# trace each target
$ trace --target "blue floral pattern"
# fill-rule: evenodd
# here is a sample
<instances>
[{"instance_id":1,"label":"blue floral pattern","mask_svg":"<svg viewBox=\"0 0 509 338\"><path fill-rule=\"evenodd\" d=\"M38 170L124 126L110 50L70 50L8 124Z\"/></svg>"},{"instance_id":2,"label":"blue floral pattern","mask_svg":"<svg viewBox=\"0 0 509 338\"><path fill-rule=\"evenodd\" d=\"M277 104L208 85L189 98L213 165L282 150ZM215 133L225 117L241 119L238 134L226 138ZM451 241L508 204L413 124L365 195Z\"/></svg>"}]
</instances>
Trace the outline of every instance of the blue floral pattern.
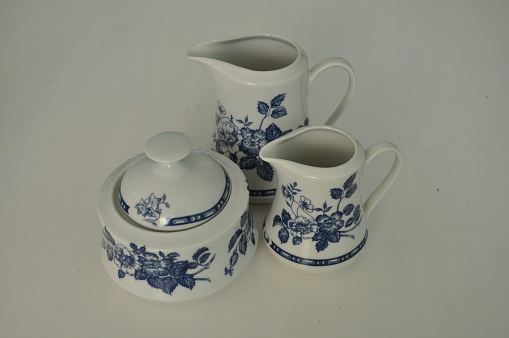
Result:
<instances>
[{"instance_id":1,"label":"blue floral pattern","mask_svg":"<svg viewBox=\"0 0 509 338\"><path fill-rule=\"evenodd\" d=\"M215 144L215 150L220 153L228 157L243 170L256 170L258 176L266 181L272 181L274 176L274 170L269 164L259 158L259 152L262 147L268 143L292 131L292 129L283 131L273 122L265 128L264 124L267 119L277 120L287 115L287 110L282 104L286 96L285 92L274 97L269 103L262 101L258 101L257 106L257 110L261 117L260 123L253 127L254 121L249 120L250 115L246 115L244 119L234 119L232 115L228 116L222 104L218 101L218 111L216 114L216 131L213 136ZM308 119L306 119L304 125L308 125Z\"/></svg>"},{"instance_id":2,"label":"blue floral pattern","mask_svg":"<svg viewBox=\"0 0 509 338\"><path fill-rule=\"evenodd\" d=\"M324 251L328 247L330 243L338 243L342 237L355 238L350 232L359 226L362 220L360 204L355 205L345 202L357 191L357 185L355 182L356 174L354 172L344 184L342 188L334 188L330 190L330 195L333 200L337 200L337 204L334 208L325 202L319 207L316 207L311 200L303 195L296 182L281 186L281 191L289 210L283 208L280 215L276 215L273 220L273 227L281 227L278 233L278 237L282 245L291 240L293 245L298 245L307 239L316 242L315 247L317 252Z\"/></svg>"},{"instance_id":3,"label":"blue floral pattern","mask_svg":"<svg viewBox=\"0 0 509 338\"><path fill-rule=\"evenodd\" d=\"M170 204L166 202L166 194L159 198L154 196L156 195L152 192L148 198L142 198L139 203L135 205L136 210L138 215L141 215L145 218L143 220L157 227L156 221L159 220L160 216L162 212L161 205L165 206L166 208L170 208Z\"/></svg>"},{"instance_id":4,"label":"blue floral pattern","mask_svg":"<svg viewBox=\"0 0 509 338\"><path fill-rule=\"evenodd\" d=\"M145 246L139 247L133 243L128 247L116 242L105 226L103 229L103 235L102 248L105 249L108 260L113 262L118 267L117 278L123 278L126 276L132 276L135 280L146 281L151 287L162 290L165 293L171 295L175 289L179 286L192 290L195 286L197 281L206 281L211 282L210 278L197 278L196 276L209 268L215 258L215 254L210 253L208 248L204 247L197 250L192 256L192 260L179 260L180 254L176 252L171 252L167 254L160 251L157 253L151 252L146 250Z\"/></svg>"},{"instance_id":5,"label":"blue floral pattern","mask_svg":"<svg viewBox=\"0 0 509 338\"><path fill-rule=\"evenodd\" d=\"M225 275L233 275L234 268L239 258L239 253L245 255L247 251L248 246L248 242L250 242L254 245L256 245L255 235L254 230L254 220L250 212L246 211L241 217L240 228L236 230L236 231L230 240L228 248L228 252L232 252L230 259L230 266L225 268Z\"/></svg>"}]
</instances>

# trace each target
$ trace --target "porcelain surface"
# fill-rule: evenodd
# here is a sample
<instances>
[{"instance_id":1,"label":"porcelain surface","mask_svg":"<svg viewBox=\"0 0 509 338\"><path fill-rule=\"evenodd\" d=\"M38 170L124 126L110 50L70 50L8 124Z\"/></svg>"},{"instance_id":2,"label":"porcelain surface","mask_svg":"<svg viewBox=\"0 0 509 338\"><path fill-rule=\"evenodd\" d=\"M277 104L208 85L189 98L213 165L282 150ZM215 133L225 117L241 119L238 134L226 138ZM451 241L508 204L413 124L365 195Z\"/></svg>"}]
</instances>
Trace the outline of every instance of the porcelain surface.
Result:
<instances>
[{"instance_id":1,"label":"porcelain surface","mask_svg":"<svg viewBox=\"0 0 509 338\"><path fill-rule=\"evenodd\" d=\"M232 194L220 213L200 226L181 231L164 232L151 230L137 224L125 214L118 200L118 194L122 178L131 166L135 166L144 160L145 155L141 154L119 166L105 181L99 194L98 211L103 235L101 249L102 262L109 276L124 289L136 295L147 299L172 302L196 299L215 293L232 282L247 268L254 256L258 241L258 232L253 218L249 210L249 196L244 175L236 165L226 158L212 151L202 151L219 163L230 178Z\"/></svg>"},{"instance_id":2,"label":"porcelain surface","mask_svg":"<svg viewBox=\"0 0 509 338\"><path fill-rule=\"evenodd\" d=\"M272 166L259 157L260 148L291 131L309 124L307 99L307 95L316 76L329 67L340 67L347 72L349 79L348 88L336 110L332 114L326 123L331 125L338 119L351 99L355 86L355 76L351 65L344 59L337 57L326 59L308 70L308 59L304 50L294 42L284 37L270 34L256 34L225 39L203 42L189 49L187 53L188 58L204 65L214 79L217 96L216 130L212 137L215 150L231 159L242 169L249 183L251 202L258 203L270 203L274 196L277 184L277 176Z\"/></svg>"},{"instance_id":3,"label":"porcelain surface","mask_svg":"<svg viewBox=\"0 0 509 338\"><path fill-rule=\"evenodd\" d=\"M364 150L360 143L351 136L341 130L327 126L320 127L305 127L284 136L263 148L260 153L261 158L274 166L279 178L279 186L273 203L266 216L263 229L265 242L275 257L292 269L306 274L323 275L347 266L355 260L365 245L368 237L367 220L371 211L385 193L396 177L401 166L401 156L396 146L389 142L379 142ZM385 178L363 204L359 188L364 165L376 155L389 150L395 154L393 166Z\"/></svg>"}]
</instances>

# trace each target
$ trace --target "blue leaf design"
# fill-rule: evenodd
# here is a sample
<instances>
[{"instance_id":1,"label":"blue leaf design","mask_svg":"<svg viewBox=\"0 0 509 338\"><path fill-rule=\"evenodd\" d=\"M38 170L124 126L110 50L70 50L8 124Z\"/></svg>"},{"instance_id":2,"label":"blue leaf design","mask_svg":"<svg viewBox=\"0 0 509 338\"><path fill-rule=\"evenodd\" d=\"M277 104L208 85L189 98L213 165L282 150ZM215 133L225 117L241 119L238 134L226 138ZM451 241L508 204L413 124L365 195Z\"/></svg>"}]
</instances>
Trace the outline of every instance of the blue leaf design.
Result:
<instances>
[{"instance_id":1,"label":"blue leaf design","mask_svg":"<svg viewBox=\"0 0 509 338\"><path fill-rule=\"evenodd\" d=\"M271 114L271 117L275 119L280 118L287 115L287 113L286 108L282 107L278 107L274 109Z\"/></svg>"},{"instance_id":2,"label":"blue leaf design","mask_svg":"<svg viewBox=\"0 0 509 338\"><path fill-rule=\"evenodd\" d=\"M234 247L237 241L242 234L243 233L242 229L237 229L233 236L231 238L228 247L228 252L230 252Z\"/></svg>"},{"instance_id":3,"label":"blue leaf design","mask_svg":"<svg viewBox=\"0 0 509 338\"><path fill-rule=\"evenodd\" d=\"M169 269L170 275L177 277L179 277L183 275L187 272L188 268L188 261L177 261L179 262L175 262Z\"/></svg>"},{"instance_id":4,"label":"blue leaf design","mask_svg":"<svg viewBox=\"0 0 509 338\"><path fill-rule=\"evenodd\" d=\"M233 153L230 153L229 156L229 158L232 162L237 163L238 159L237 155Z\"/></svg>"},{"instance_id":5,"label":"blue leaf design","mask_svg":"<svg viewBox=\"0 0 509 338\"><path fill-rule=\"evenodd\" d=\"M184 275L179 278L178 279L178 283L188 289L192 290L194 287L196 283L196 282L193 276L188 274Z\"/></svg>"},{"instance_id":6,"label":"blue leaf design","mask_svg":"<svg viewBox=\"0 0 509 338\"><path fill-rule=\"evenodd\" d=\"M258 160L255 156L251 155L244 157L240 159L239 165L240 169L247 170L254 169L256 168L259 161Z\"/></svg>"},{"instance_id":7,"label":"blue leaf design","mask_svg":"<svg viewBox=\"0 0 509 338\"><path fill-rule=\"evenodd\" d=\"M114 246L116 245L115 241L107 229L106 226L103 229L103 234L105 238L106 238L108 242Z\"/></svg>"},{"instance_id":8,"label":"blue leaf design","mask_svg":"<svg viewBox=\"0 0 509 338\"><path fill-rule=\"evenodd\" d=\"M345 193L346 198L350 198L355 192L357 189L357 185L356 183L354 184L347 189L346 194Z\"/></svg>"},{"instance_id":9,"label":"blue leaf design","mask_svg":"<svg viewBox=\"0 0 509 338\"><path fill-rule=\"evenodd\" d=\"M120 269L118 271L118 276L119 278L123 278L125 277L125 273Z\"/></svg>"},{"instance_id":10,"label":"blue leaf design","mask_svg":"<svg viewBox=\"0 0 509 338\"><path fill-rule=\"evenodd\" d=\"M274 123L271 123L267 128L265 132L265 137L267 141L267 142L271 142L278 138L282 136L283 134L280 128Z\"/></svg>"},{"instance_id":11,"label":"blue leaf design","mask_svg":"<svg viewBox=\"0 0 509 338\"><path fill-rule=\"evenodd\" d=\"M179 284L177 279L172 277L168 277L164 279L163 282L162 286L160 288L164 293L169 294L171 295L172 293L178 285Z\"/></svg>"},{"instance_id":12,"label":"blue leaf design","mask_svg":"<svg viewBox=\"0 0 509 338\"><path fill-rule=\"evenodd\" d=\"M348 215L352 214L351 213L354 209L354 205L350 203L351 204L346 205L343 210L343 213L348 216Z\"/></svg>"},{"instance_id":13,"label":"blue leaf design","mask_svg":"<svg viewBox=\"0 0 509 338\"><path fill-rule=\"evenodd\" d=\"M235 251L231 257L230 258L230 266L232 269L234 265L235 266L238 260L239 256L237 252Z\"/></svg>"},{"instance_id":14,"label":"blue leaf design","mask_svg":"<svg viewBox=\"0 0 509 338\"><path fill-rule=\"evenodd\" d=\"M283 223L280 215L276 215L273 220L273 225L272 223L273 228L275 226L282 226Z\"/></svg>"},{"instance_id":15,"label":"blue leaf design","mask_svg":"<svg viewBox=\"0 0 509 338\"><path fill-rule=\"evenodd\" d=\"M273 98L270 103L271 103L271 107L279 107L284 99L285 99L286 95L286 93L282 93Z\"/></svg>"},{"instance_id":16,"label":"blue leaf design","mask_svg":"<svg viewBox=\"0 0 509 338\"><path fill-rule=\"evenodd\" d=\"M240 254L245 255L247 251L247 244L248 244L246 236L243 234L240 239L239 244L239 250Z\"/></svg>"},{"instance_id":17,"label":"blue leaf design","mask_svg":"<svg viewBox=\"0 0 509 338\"><path fill-rule=\"evenodd\" d=\"M266 115L270 108L267 103L260 101L258 101L257 108L258 112L263 115Z\"/></svg>"},{"instance_id":18,"label":"blue leaf design","mask_svg":"<svg viewBox=\"0 0 509 338\"><path fill-rule=\"evenodd\" d=\"M154 288L158 289L162 289L164 284L163 279L159 277L151 277L147 279L147 283Z\"/></svg>"},{"instance_id":19,"label":"blue leaf design","mask_svg":"<svg viewBox=\"0 0 509 338\"><path fill-rule=\"evenodd\" d=\"M317 251L319 252L325 250L328 246L329 245L327 240L325 239L321 239L323 240L318 241L315 246Z\"/></svg>"},{"instance_id":20,"label":"blue leaf design","mask_svg":"<svg viewBox=\"0 0 509 338\"><path fill-rule=\"evenodd\" d=\"M335 232L333 233L328 236L328 240L333 243L335 243L339 242L341 236L339 232Z\"/></svg>"},{"instance_id":21,"label":"blue leaf design","mask_svg":"<svg viewBox=\"0 0 509 338\"><path fill-rule=\"evenodd\" d=\"M330 194L332 198L338 200L336 199L341 199L343 194L343 190L339 188L335 188L330 190Z\"/></svg>"},{"instance_id":22,"label":"blue leaf design","mask_svg":"<svg viewBox=\"0 0 509 338\"><path fill-rule=\"evenodd\" d=\"M134 276L135 280L143 280L147 279L148 275L143 271L139 269L137 271L136 269Z\"/></svg>"},{"instance_id":23,"label":"blue leaf design","mask_svg":"<svg viewBox=\"0 0 509 338\"><path fill-rule=\"evenodd\" d=\"M302 237L295 236L294 238L293 236L292 243L294 245L299 245L302 241Z\"/></svg>"},{"instance_id":24,"label":"blue leaf design","mask_svg":"<svg viewBox=\"0 0 509 338\"><path fill-rule=\"evenodd\" d=\"M264 161L260 160L256 169L257 169L257 173L263 180L268 181L272 181L274 174L273 169L271 165Z\"/></svg>"},{"instance_id":25,"label":"blue leaf design","mask_svg":"<svg viewBox=\"0 0 509 338\"><path fill-rule=\"evenodd\" d=\"M288 241L289 237L289 233L287 229L285 228L281 228L278 233L278 236L281 243L284 244Z\"/></svg>"},{"instance_id":26,"label":"blue leaf design","mask_svg":"<svg viewBox=\"0 0 509 338\"><path fill-rule=\"evenodd\" d=\"M352 185L356 177L357 172L356 172L346 181L345 182L343 188L346 190Z\"/></svg>"},{"instance_id":27,"label":"blue leaf design","mask_svg":"<svg viewBox=\"0 0 509 338\"><path fill-rule=\"evenodd\" d=\"M288 225L288 221L291 220L291 216L284 208L282 211L281 217L282 216L281 218L284 225Z\"/></svg>"},{"instance_id":28,"label":"blue leaf design","mask_svg":"<svg viewBox=\"0 0 509 338\"><path fill-rule=\"evenodd\" d=\"M108 247L107 249L106 247L107 252L107 256L109 261L112 261L114 257L114 251L112 247Z\"/></svg>"}]
</instances>

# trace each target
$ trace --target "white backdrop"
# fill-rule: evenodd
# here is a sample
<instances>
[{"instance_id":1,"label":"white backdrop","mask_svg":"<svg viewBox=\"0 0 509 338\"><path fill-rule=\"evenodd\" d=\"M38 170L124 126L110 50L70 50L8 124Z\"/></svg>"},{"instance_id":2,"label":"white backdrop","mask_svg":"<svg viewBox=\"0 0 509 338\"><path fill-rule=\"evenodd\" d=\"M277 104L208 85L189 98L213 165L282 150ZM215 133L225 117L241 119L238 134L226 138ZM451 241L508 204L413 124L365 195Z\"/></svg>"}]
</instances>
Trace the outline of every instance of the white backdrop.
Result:
<instances>
[{"instance_id":1,"label":"white backdrop","mask_svg":"<svg viewBox=\"0 0 509 338\"><path fill-rule=\"evenodd\" d=\"M504 209L509 191L508 169L509 34L509 1L252 1L57 1L5 1L0 2L0 334L5 337L129 337L152 336L197 337L506 337L509 330L509 266L509 231ZM176 304L150 302L123 291L106 276L99 257L101 234L96 212L97 194L104 179L118 164L143 151L144 142L159 132L176 129L187 133L198 147L210 147L215 108L214 85L203 68L185 58L185 51L200 41L251 33L274 33L293 39L307 51L311 66L328 57L341 56L350 61L356 71L357 85L353 100L336 125L354 135L365 146L386 139L398 144L404 161L400 176L370 217L370 237L363 255L349 269L318 279L291 272L277 262L261 241L252 265L237 281L218 293L198 301ZM321 125L337 104L346 87L346 74L334 69L316 79L309 97L311 125ZM389 169L390 158L380 156L365 171L362 188L366 196ZM267 209L264 205L252 207L260 229Z\"/></svg>"}]
</instances>

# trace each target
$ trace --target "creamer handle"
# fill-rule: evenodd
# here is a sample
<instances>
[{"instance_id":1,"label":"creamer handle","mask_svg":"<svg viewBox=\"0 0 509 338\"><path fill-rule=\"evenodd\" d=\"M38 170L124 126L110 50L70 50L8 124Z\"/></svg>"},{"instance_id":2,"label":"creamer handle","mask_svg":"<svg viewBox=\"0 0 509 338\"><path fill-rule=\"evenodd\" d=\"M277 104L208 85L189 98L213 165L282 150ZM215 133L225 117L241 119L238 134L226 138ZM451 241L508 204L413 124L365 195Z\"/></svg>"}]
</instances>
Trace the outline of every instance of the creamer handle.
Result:
<instances>
[{"instance_id":1,"label":"creamer handle","mask_svg":"<svg viewBox=\"0 0 509 338\"><path fill-rule=\"evenodd\" d=\"M397 147L391 142L387 141L383 141L375 144L371 146L365 150L365 165L373 158L377 155L385 151L390 151L394 152L395 156L394 161L392 167L385 178L382 181L366 200L363 205L364 213L368 216L394 181L400 170L402 162L401 155Z\"/></svg>"},{"instance_id":2,"label":"creamer handle","mask_svg":"<svg viewBox=\"0 0 509 338\"><path fill-rule=\"evenodd\" d=\"M330 67L339 67L345 69L349 77L349 81L348 88L342 100L339 105L325 123L325 125L329 125L331 126L336 122L343 112L348 104L350 100L353 95L355 87L355 75L352 67L348 61L342 58L338 57L334 57L323 60L310 69L308 75L308 94L312 83L318 74L324 70Z\"/></svg>"}]
</instances>

